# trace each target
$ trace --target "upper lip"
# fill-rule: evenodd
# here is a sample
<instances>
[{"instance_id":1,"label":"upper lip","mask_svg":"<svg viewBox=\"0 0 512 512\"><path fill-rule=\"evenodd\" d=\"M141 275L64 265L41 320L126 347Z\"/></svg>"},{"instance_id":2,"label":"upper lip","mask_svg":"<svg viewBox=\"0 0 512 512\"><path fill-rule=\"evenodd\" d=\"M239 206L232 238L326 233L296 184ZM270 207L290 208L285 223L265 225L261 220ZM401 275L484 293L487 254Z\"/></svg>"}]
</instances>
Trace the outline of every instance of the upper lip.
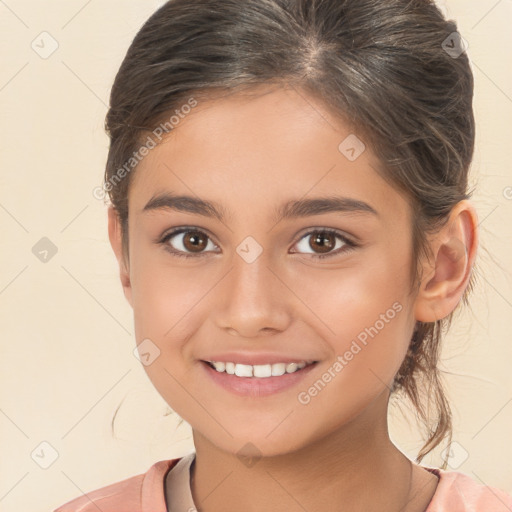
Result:
<instances>
[{"instance_id":1,"label":"upper lip","mask_svg":"<svg viewBox=\"0 0 512 512\"><path fill-rule=\"evenodd\" d=\"M259 353L235 352L227 352L225 353L217 354L201 359L205 361L224 362L232 362L236 364L256 365L260 365L280 363L288 363L292 362L299 363L303 361L310 363L317 361L315 359L307 358L298 358L295 356L290 356L285 354L269 353L257 352Z\"/></svg>"}]
</instances>

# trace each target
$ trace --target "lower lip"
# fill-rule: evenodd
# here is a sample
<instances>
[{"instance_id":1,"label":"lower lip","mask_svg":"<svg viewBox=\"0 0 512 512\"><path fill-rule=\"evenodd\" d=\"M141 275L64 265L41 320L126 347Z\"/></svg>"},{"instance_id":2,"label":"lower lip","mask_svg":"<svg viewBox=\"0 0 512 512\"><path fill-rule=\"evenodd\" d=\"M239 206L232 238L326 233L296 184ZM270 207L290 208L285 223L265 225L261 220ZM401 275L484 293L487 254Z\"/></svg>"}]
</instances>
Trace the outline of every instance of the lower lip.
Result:
<instances>
[{"instance_id":1,"label":"lower lip","mask_svg":"<svg viewBox=\"0 0 512 512\"><path fill-rule=\"evenodd\" d=\"M317 363L310 364L302 369L292 373L286 373L281 376L276 376L263 378L251 377L240 377L223 372L218 372L202 360L201 364L205 369L208 376L215 382L224 388L239 396L260 397L268 396L290 388L296 385L304 379L312 369L316 367Z\"/></svg>"}]
</instances>

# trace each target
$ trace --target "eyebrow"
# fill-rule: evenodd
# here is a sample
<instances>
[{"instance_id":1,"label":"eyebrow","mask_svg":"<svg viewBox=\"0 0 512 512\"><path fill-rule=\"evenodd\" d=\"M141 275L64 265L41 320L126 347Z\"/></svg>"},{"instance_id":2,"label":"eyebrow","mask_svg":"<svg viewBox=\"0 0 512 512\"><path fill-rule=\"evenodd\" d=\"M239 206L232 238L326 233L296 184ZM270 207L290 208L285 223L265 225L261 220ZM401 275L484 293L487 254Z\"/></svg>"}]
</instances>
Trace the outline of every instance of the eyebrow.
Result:
<instances>
[{"instance_id":1,"label":"eyebrow","mask_svg":"<svg viewBox=\"0 0 512 512\"><path fill-rule=\"evenodd\" d=\"M274 219L276 223L282 220L318 215L328 213L344 213L371 214L379 217L378 212L371 206L365 202L348 197L334 196L305 199L291 200L276 208ZM200 215L211 218L215 218L224 223L226 219L226 214L223 208L217 203L186 195L176 195L166 192L152 197L140 212L144 213L159 210L171 210Z\"/></svg>"}]
</instances>

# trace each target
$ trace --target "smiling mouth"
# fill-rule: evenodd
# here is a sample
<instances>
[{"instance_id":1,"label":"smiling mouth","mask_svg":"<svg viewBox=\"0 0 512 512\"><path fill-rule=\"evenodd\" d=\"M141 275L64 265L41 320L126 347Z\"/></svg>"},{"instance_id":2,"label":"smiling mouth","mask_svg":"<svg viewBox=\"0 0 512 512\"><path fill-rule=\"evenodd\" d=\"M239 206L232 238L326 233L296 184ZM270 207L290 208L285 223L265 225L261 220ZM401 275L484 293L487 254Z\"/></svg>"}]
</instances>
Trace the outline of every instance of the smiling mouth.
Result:
<instances>
[{"instance_id":1,"label":"smiling mouth","mask_svg":"<svg viewBox=\"0 0 512 512\"><path fill-rule=\"evenodd\" d=\"M319 361L307 361L284 363L278 363L258 365L252 365L229 362L203 361L206 364L219 373L224 373L246 378L264 378L275 377L298 372L305 368L315 364Z\"/></svg>"}]
</instances>

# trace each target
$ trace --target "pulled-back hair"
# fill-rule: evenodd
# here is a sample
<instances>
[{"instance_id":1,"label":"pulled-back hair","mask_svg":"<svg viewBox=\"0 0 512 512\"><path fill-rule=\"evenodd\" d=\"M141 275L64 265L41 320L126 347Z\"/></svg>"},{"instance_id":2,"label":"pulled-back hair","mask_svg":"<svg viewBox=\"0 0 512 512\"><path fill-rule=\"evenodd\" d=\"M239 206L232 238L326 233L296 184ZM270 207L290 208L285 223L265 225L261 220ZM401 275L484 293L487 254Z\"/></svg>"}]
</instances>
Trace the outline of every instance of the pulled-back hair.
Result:
<instances>
[{"instance_id":1,"label":"pulled-back hair","mask_svg":"<svg viewBox=\"0 0 512 512\"><path fill-rule=\"evenodd\" d=\"M427 240L429 235L444 225L454 205L472 195L468 188L468 171L473 155L475 132L472 107L473 77L466 54L448 50L460 45L456 23L445 18L432 0L171 0L155 12L136 35L124 59L113 84L105 126L110 139L104 186L120 219L123 238L123 253L128 262L128 189L137 164L132 158L155 129L190 102L211 99L222 95L248 93L259 84L292 87L320 100L329 113L346 123L377 157L380 165L375 170L394 187L402 191L412 206L413 261L410 274L411 292L418 289L421 278L420 260L432 257ZM452 429L451 411L444 392L438 365L442 332L451 325L453 311L448 317L430 323L416 322L409 348L390 391L405 394L412 402L425 428L426 440L417 457L417 463L448 436L451 443ZM467 305L467 297L475 285L473 272L461 302ZM133 170L125 167L130 160Z\"/></svg>"}]
</instances>

